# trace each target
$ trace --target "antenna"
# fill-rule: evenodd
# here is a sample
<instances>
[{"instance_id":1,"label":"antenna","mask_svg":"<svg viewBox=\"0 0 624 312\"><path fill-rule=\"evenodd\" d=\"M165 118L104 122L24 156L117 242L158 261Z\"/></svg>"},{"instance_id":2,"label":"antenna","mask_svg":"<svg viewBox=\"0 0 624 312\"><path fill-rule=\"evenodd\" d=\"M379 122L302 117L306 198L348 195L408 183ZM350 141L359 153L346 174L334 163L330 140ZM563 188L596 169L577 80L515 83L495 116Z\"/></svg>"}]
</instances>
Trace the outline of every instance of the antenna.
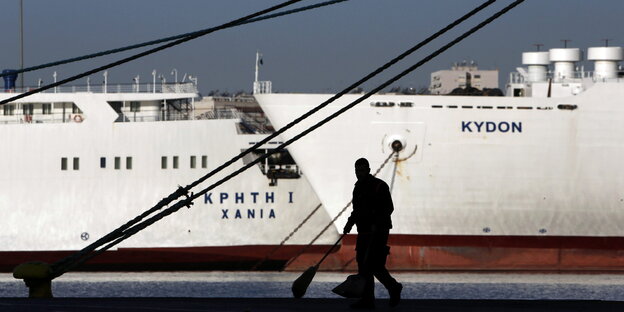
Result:
<instances>
[{"instance_id":1,"label":"antenna","mask_svg":"<svg viewBox=\"0 0 624 312\"><path fill-rule=\"evenodd\" d=\"M261 55L258 50L256 53L255 71L255 80L254 80L257 84L258 80L259 64Z\"/></svg>"},{"instance_id":2,"label":"antenna","mask_svg":"<svg viewBox=\"0 0 624 312\"><path fill-rule=\"evenodd\" d=\"M103 80L104 85L103 89L103 93L107 93L108 74L108 72L106 69L103 73L104 81Z\"/></svg>"},{"instance_id":3,"label":"antenna","mask_svg":"<svg viewBox=\"0 0 624 312\"><path fill-rule=\"evenodd\" d=\"M57 81L57 73L55 70L53 73L53 80L55 84ZM57 88L55 85L54 89L54 93L57 93Z\"/></svg>"},{"instance_id":4,"label":"antenna","mask_svg":"<svg viewBox=\"0 0 624 312\"><path fill-rule=\"evenodd\" d=\"M20 70L23 70L24 66L24 41L23 20L23 0L20 0L20 12L19 16L20 28ZM24 74L23 72L20 76L20 87L23 93L24 91Z\"/></svg>"},{"instance_id":5,"label":"antenna","mask_svg":"<svg viewBox=\"0 0 624 312\"><path fill-rule=\"evenodd\" d=\"M171 75L174 75L175 81L176 84L178 81L178 72L176 68L173 68L171 72Z\"/></svg>"},{"instance_id":6,"label":"antenna","mask_svg":"<svg viewBox=\"0 0 624 312\"><path fill-rule=\"evenodd\" d=\"M538 51L538 53L541 49L541 48L544 44L539 43L535 43L532 45L536 47L536 51Z\"/></svg>"},{"instance_id":7,"label":"antenna","mask_svg":"<svg viewBox=\"0 0 624 312\"><path fill-rule=\"evenodd\" d=\"M262 54L259 53L259 51L256 52L255 72L255 79L253 85L253 89L252 93L254 94L259 93L259 89L260 90L258 78L259 74L259 65L261 65L263 61L262 60Z\"/></svg>"},{"instance_id":8,"label":"antenna","mask_svg":"<svg viewBox=\"0 0 624 312\"><path fill-rule=\"evenodd\" d=\"M611 41L614 39L609 39L605 38L605 39L600 40L605 42L605 47L609 47L609 41Z\"/></svg>"},{"instance_id":9,"label":"antenna","mask_svg":"<svg viewBox=\"0 0 624 312\"><path fill-rule=\"evenodd\" d=\"M564 43L564 48L567 48L567 43L573 41L569 39L561 39L563 40L559 40Z\"/></svg>"}]
</instances>

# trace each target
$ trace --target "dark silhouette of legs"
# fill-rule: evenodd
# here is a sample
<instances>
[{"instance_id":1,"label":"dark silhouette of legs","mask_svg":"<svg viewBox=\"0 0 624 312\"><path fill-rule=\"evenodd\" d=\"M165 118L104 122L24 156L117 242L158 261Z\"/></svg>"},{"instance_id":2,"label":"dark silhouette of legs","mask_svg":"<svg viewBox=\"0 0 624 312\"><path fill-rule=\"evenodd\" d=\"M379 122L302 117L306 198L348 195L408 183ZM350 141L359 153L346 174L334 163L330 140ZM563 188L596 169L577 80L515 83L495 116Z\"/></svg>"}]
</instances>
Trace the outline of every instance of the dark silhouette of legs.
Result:
<instances>
[{"instance_id":1,"label":"dark silhouette of legs","mask_svg":"<svg viewBox=\"0 0 624 312\"><path fill-rule=\"evenodd\" d=\"M380 281L388 291L391 298L390 302L392 306L396 305L400 299L400 294L403 286L393 278L385 267L387 256L389 253L389 247L387 246L388 234L388 230L384 231L369 233L359 233L356 245L356 258L358 265L358 273L363 277L366 282L362 299L351 306L357 308L370 308L374 307L374 276Z\"/></svg>"}]
</instances>

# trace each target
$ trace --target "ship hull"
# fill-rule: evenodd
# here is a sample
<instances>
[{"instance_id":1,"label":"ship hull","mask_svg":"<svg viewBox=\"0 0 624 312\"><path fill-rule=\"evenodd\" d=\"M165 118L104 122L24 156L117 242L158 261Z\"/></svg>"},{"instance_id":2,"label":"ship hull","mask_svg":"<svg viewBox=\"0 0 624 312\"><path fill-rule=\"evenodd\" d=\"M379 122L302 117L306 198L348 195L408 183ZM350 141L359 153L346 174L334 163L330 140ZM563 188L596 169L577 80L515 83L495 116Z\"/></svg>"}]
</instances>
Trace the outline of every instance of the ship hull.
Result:
<instances>
[{"instance_id":1,"label":"ship hull","mask_svg":"<svg viewBox=\"0 0 624 312\"><path fill-rule=\"evenodd\" d=\"M623 196L624 170L620 163L624 155L624 112L619 99L624 97L622 83L597 83L579 95L556 98L468 97L464 96L415 96L388 94L377 94L288 147L291 153L306 174L330 216L337 216L350 200L354 181L353 164L360 156L369 159L372 173L380 168L378 176L390 185L394 204L393 222L389 268L412 270L431 269L522 270L621 270L621 238L624 234ZM279 129L331 96L316 94L260 94L255 97L274 125ZM284 134L286 140L357 99L360 95L346 95L322 110L319 114ZM383 162L392 154L391 143L399 140L403 147L396 161ZM349 209L338 217L335 230L341 231L349 214Z\"/></svg>"},{"instance_id":2,"label":"ship hull","mask_svg":"<svg viewBox=\"0 0 624 312\"><path fill-rule=\"evenodd\" d=\"M0 139L4 145L0 156L0 213L3 217L0 234L0 265L5 272L21 262L39 260L52 263L94 242L147 210L180 187L190 184L262 139L267 135L242 134L237 131L237 119L189 119L134 122L130 121L114 122L118 117L108 102L128 101L159 102L168 94L124 94L57 93L36 95L23 100L37 103L56 102L76 104L82 110L81 119L60 119L38 122L1 124ZM304 177L271 180L260 166L255 166L194 200L194 205L166 217L125 240L79 269L174 269L243 268L266 256L265 251L289 237L284 250L304 244L331 220L323 209L318 209L294 235L289 235L320 203ZM197 193L248 162L247 157L195 187L191 192ZM335 230L326 232L316 243L322 245L332 244L339 235ZM275 260L278 266L289 258L287 253ZM277 139L262 148L275 147ZM35 114L34 119L48 117Z\"/></svg>"},{"instance_id":3,"label":"ship hull","mask_svg":"<svg viewBox=\"0 0 624 312\"><path fill-rule=\"evenodd\" d=\"M241 246L182 247L158 248L122 248L112 251L107 251L79 266L75 271L134 271L191 270L281 270L289 260L297 255L306 246L302 245L245 245ZM76 252L71 250L63 251L24 251L0 252L0 272L10 272L19 264L32 261L40 261L48 263L53 263ZM305 249L309 252L314 253L324 252L330 246L320 245L314 245Z\"/></svg>"},{"instance_id":4,"label":"ship hull","mask_svg":"<svg viewBox=\"0 0 624 312\"><path fill-rule=\"evenodd\" d=\"M624 237L565 237L497 236L390 235L388 244L391 248L387 261L387 268L392 271L572 271L579 272L620 271L624 269ZM171 270L273 270L302 271L316 264L329 249L331 245L245 245L241 246L228 246L169 248L122 248L112 251L108 251L79 267L77 271L127 271L146 270L150 271ZM355 259L355 247L356 235L346 235L340 246L329 255L320 267L320 271L358 271ZM75 251L38 251L34 252L0 252L0 271L9 272L18 264L34 260L52 263L69 255Z\"/></svg>"},{"instance_id":5,"label":"ship hull","mask_svg":"<svg viewBox=\"0 0 624 312\"><path fill-rule=\"evenodd\" d=\"M581 272L624 271L624 237L554 237L510 236L467 236L425 235L390 235L388 244L391 247L386 266L390 271L570 271ZM356 235L346 235L340 249L325 260L319 269L329 271L357 271L357 264L355 260L355 247ZM304 270L318 261L322 253L309 252L296 258L285 269L295 271Z\"/></svg>"}]
</instances>

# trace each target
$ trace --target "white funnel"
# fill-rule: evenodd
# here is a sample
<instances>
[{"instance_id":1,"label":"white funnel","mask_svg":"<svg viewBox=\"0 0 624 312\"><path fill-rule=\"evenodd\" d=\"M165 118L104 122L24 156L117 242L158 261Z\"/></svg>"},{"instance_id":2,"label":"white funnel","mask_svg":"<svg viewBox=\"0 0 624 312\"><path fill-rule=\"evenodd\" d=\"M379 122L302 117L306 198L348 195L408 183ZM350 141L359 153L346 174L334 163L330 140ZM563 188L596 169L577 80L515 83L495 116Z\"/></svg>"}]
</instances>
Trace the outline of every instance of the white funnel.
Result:
<instances>
[{"instance_id":1,"label":"white funnel","mask_svg":"<svg viewBox=\"0 0 624 312\"><path fill-rule=\"evenodd\" d=\"M547 77L547 71L549 63L549 52L524 52L522 55L522 62L524 65L528 65L528 78L529 82L541 82L546 81Z\"/></svg>"},{"instance_id":2,"label":"white funnel","mask_svg":"<svg viewBox=\"0 0 624 312\"><path fill-rule=\"evenodd\" d=\"M569 78L573 78L575 69L575 62L581 61L581 53L580 49L576 48L560 48L558 49L549 49L549 55L550 61L554 62L554 78L558 80Z\"/></svg>"},{"instance_id":3,"label":"white funnel","mask_svg":"<svg viewBox=\"0 0 624 312\"><path fill-rule=\"evenodd\" d=\"M593 47L588 49L588 60L593 60L595 68L594 69L594 77L600 79L617 78L618 72L618 62L624 60L624 55L622 47Z\"/></svg>"}]
</instances>

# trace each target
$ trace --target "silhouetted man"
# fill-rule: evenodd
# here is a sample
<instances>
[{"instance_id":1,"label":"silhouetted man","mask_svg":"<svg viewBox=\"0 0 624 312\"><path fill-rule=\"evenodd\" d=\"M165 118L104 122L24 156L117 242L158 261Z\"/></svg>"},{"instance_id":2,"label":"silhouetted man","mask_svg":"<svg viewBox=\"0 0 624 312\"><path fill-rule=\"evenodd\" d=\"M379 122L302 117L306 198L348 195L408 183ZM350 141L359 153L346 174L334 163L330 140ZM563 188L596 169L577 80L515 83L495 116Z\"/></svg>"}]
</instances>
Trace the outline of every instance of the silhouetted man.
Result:
<instances>
[{"instance_id":1,"label":"silhouetted man","mask_svg":"<svg viewBox=\"0 0 624 312\"><path fill-rule=\"evenodd\" d=\"M354 308L374 308L374 275L385 287L390 294L390 306L396 306L400 299L402 285L392 278L385 267L386 259L390 249L387 245L389 231L392 227L391 216L394 209L388 185L383 181L371 175L368 161L364 158L360 158L355 163L355 172L358 180L355 185L353 192L353 210L342 233L348 234L355 223L358 233L356 244L356 258L358 265L358 272L366 281L363 297L357 302L350 306Z\"/></svg>"}]
</instances>

